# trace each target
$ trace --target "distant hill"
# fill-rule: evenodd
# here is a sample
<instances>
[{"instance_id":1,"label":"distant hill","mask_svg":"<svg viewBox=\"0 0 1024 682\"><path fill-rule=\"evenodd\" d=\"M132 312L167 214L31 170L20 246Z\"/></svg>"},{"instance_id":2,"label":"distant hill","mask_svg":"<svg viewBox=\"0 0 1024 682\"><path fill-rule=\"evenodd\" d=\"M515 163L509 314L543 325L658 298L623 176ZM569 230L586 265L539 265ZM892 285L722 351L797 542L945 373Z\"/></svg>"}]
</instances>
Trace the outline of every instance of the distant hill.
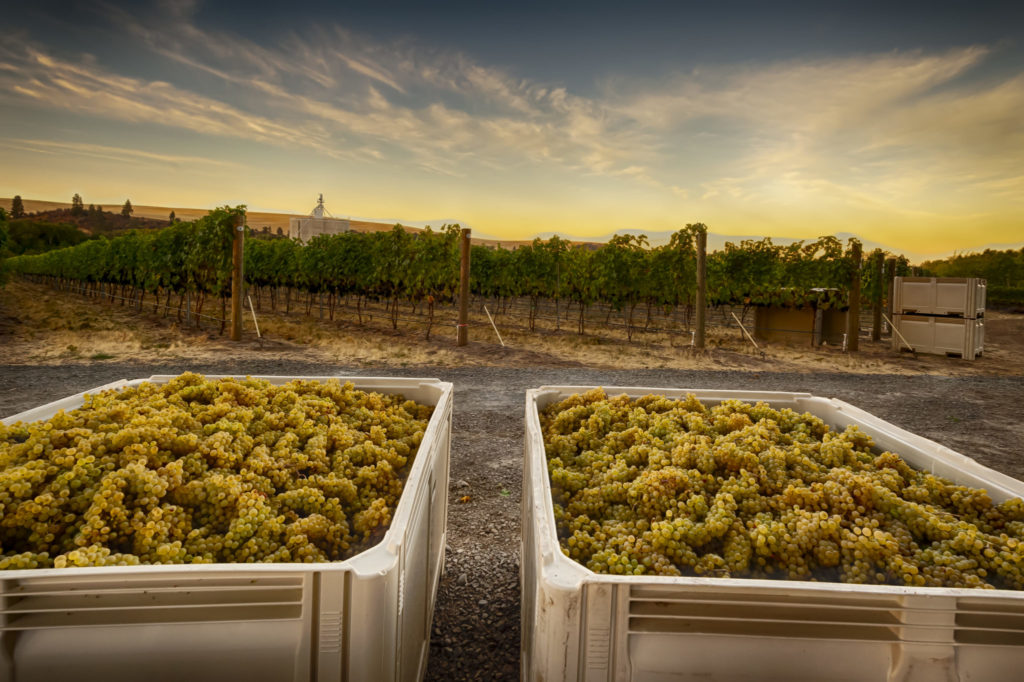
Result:
<instances>
[{"instance_id":1,"label":"distant hill","mask_svg":"<svg viewBox=\"0 0 1024 682\"><path fill-rule=\"evenodd\" d=\"M573 243L596 249L616 234L646 235L650 244L655 247L667 243L675 230L651 231L627 228L602 235L584 237L572 236L557 232L543 232L534 236L545 240L556 235ZM152 223L136 223L135 227L166 227L169 213L173 210L179 220L192 220L205 216L209 210L186 207L163 207L134 204L133 220L150 219ZM287 234L291 218L303 217L307 214L264 212L252 212L247 213L248 225L255 230ZM895 253L903 253L913 264L948 257L950 252L915 252L898 249L880 242L861 239L866 253L876 248ZM531 243L533 238L518 240L501 239L474 228L473 244L511 248ZM349 218L352 231L363 232L388 231L398 222L385 219ZM728 235L708 232L708 247L710 251L722 250L727 242L738 243L744 240L761 240L763 235ZM23 199L26 213L42 212L48 215L54 211L70 209L70 203ZM402 227L413 232L429 225L436 229L445 224L459 223L464 227L472 227L458 219L447 218L433 221L407 221ZM1023 241L1009 244L985 244L960 252L1015 249L1024 247ZM800 240L795 238L773 237L773 243L787 245ZM844 242L856 234L840 233L834 236ZM10 210L11 198L0 198L0 205ZM116 218L120 218L120 205L111 212ZM68 221L46 218L54 223Z\"/></svg>"},{"instance_id":2,"label":"distant hill","mask_svg":"<svg viewBox=\"0 0 1024 682\"><path fill-rule=\"evenodd\" d=\"M133 216L125 221L134 221L132 227L143 229L166 227L169 223L169 214L173 211L177 219L185 221L195 220L208 214L209 209L204 209L185 207L164 207L133 204ZM50 222L60 222L69 223L87 229L87 220L70 220L71 203L23 199L24 209L29 216ZM247 221L250 227L259 232L268 227L275 234L279 228L284 234L288 233L291 218L306 216L299 214L264 212L247 212ZM354 231L363 232L390 230L395 224L362 220L353 220L349 222ZM114 223L121 225L120 204L112 210L103 213L115 217ZM12 198L0 198L0 205L9 211L11 207Z\"/></svg>"},{"instance_id":3,"label":"distant hill","mask_svg":"<svg viewBox=\"0 0 1024 682\"><path fill-rule=\"evenodd\" d=\"M135 229L160 229L169 225L170 221L143 217L125 216L110 211L100 210L86 211L77 215L69 208L58 208L45 211L40 211L29 214L25 217L33 221L71 225L85 233L93 235L114 234Z\"/></svg>"},{"instance_id":4,"label":"distant hill","mask_svg":"<svg viewBox=\"0 0 1024 682\"><path fill-rule=\"evenodd\" d=\"M924 252L904 250L879 242L864 239L855 234L843 232L833 236L845 243L851 238L861 239L865 254L877 248L885 251L906 256L911 263L919 264L925 261L948 257L951 252ZM558 232L546 232L538 235L542 240L556 235L562 238L585 242L606 243L616 234L646 235L651 246L659 246L667 243L675 231L646 231L635 229L625 229L599 236L591 237L570 237ZM727 235L709 232L707 246L709 251L723 250L727 242L738 244L745 240L759 241L765 237L761 235ZM987 244L968 249L960 250L958 252L979 252L989 249L997 250L1018 249L1024 246L1024 242L1011 243ZM798 241L811 241L806 238L773 237L772 242L779 245L788 245Z\"/></svg>"}]
</instances>

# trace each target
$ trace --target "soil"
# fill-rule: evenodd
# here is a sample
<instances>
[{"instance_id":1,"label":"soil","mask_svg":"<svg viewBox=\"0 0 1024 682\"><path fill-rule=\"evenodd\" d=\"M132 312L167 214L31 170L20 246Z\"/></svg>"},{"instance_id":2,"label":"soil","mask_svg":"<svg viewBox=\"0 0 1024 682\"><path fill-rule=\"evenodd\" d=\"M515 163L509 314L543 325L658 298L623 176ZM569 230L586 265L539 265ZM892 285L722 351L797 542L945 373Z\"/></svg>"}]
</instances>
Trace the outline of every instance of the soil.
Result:
<instances>
[{"instance_id":1,"label":"soil","mask_svg":"<svg viewBox=\"0 0 1024 682\"><path fill-rule=\"evenodd\" d=\"M845 353L841 347L759 343L756 349L737 327L724 326L731 318L728 310L714 309L709 317L707 351L690 348L691 334L680 328L652 331L636 330L629 340L621 323L588 325L586 334L578 335L562 310L561 325L552 316L539 320L536 331L529 331L524 306L492 311L501 342L479 302L470 311L470 345L457 349L454 344L454 309L439 306L429 339L421 306L414 315L403 304L398 329L393 329L382 303L370 303L357 313L354 305L337 307L333 320L315 304L306 316L307 303L294 296L290 314L269 311L268 295L257 312L262 338L257 338L250 312L245 313L242 343L231 342L216 317L222 312L218 299L205 302L201 329L181 324L178 297L171 297L170 311L154 309L155 297L146 295L140 312L117 297L113 302L16 280L0 290L0 363L43 365L96 360L173 363L215 362L224 357L250 358L255 361L304 359L329 364L373 368L494 366L505 367L550 367L819 372L959 376L1024 376L1024 316L988 310L984 322L984 354L972 362L945 356L892 351L888 338L874 343L866 336L869 322L864 325L858 353Z\"/></svg>"},{"instance_id":2,"label":"soil","mask_svg":"<svg viewBox=\"0 0 1024 682\"><path fill-rule=\"evenodd\" d=\"M427 680L519 680L520 615L519 598L524 390L544 385L633 386L799 391L845 400L897 425L958 451L1010 476L1024 479L1024 420L1020 420L1020 402L1024 395L1024 377L902 375L686 370L624 370L569 367L387 367L387 375L435 377L454 382L455 398L451 451L448 529L445 565L434 612ZM381 368L356 367L299 360L249 358L233 360L161 363L76 361L60 365L0 365L0 414L7 415L116 380L192 370L206 373L380 375Z\"/></svg>"}]
</instances>

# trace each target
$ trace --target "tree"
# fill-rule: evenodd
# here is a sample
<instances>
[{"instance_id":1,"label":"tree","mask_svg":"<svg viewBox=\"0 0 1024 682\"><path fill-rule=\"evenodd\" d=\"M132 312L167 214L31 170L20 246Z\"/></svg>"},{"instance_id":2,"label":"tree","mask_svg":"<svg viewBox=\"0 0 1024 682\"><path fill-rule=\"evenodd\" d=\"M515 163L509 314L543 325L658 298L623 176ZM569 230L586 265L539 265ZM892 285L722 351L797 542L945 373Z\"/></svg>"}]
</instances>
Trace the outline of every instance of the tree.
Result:
<instances>
[{"instance_id":1,"label":"tree","mask_svg":"<svg viewBox=\"0 0 1024 682\"><path fill-rule=\"evenodd\" d=\"M133 213L133 208L130 200L127 200L122 208L121 215L125 217L130 217Z\"/></svg>"},{"instance_id":2,"label":"tree","mask_svg":"<svg viewBox=\"0 0 1024 682\"><path fill-rule=\"evenodd\" d=\"M11 211L11 216L13 219L17 219L25 217L25 212L22 199L19 194L13 197Z\"/></svg>"},{"instance_id":3,"label":"tree","mask_svg":"<svg viewBox=\"0 0 1024 682\"><path fill-rule=\"evenodd\" d=\"M172 210L169 215L169 221L170 223L174 223L176 219L176 216L174 211Z\"/></svg>"},{"instance_id":4,"label":"tree","mask_svg":"<svg viewBox=\"0 0 1024 682\"><path fill-rule=\"evenodd\" d=\"M72 199L71 214L77 216L83 215L85 212L84 203L82 197L77 193L75 193Z\"/></svg>"}]
</instances>

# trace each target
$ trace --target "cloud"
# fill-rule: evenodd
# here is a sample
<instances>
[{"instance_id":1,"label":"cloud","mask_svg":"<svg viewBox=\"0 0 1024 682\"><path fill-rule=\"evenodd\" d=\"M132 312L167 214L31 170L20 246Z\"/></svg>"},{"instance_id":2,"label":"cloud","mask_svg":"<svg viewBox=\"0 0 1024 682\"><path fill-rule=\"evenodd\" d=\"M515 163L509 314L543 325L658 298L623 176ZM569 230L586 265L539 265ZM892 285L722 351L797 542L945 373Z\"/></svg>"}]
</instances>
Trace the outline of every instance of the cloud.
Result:
<instances>
[{"instance_id":1,"label":"cloud","mask_svg":"<svg viewBox=\"0 0 1024 682\"><path fill-rule=\"evenodd\" d=\"M121 163L144 163L148 165L153 162L178 166L206 166L218 169L241 168L241 164L221 160L195 156L164 154L142 150L94 144L31 139L24 140L11 138L0 138L0 146L7 148L59 156L66 156L70 154L85 156Z\"/></svg>"},{"instance_id":2,"label":"cloud","mask_svg":"<svg viewBox=\"0 0 1024 682\"><path fill-rule=\"evenodd\" d=\"M16 68L0 72L0 92L9 90L25 94L49 108L62 109L123 121L138 122L155 122L209 135L305 146L316 143L309 141L309 132L288 124L282 124L265 116L250 114L225 102L179 88L167 83L117 75L87 62L74 63L50 56L31 46L19 53L7 47L5 58ZM23 82L31 83L31 87L22 87Z\"/></svg>"},{"instance_id":3,"label":"cloud","mask_svg":"<svg viewBox=\"0 0 1024 682\"><path fill-rule=\"evenodd\" d=\"M710 67L671 78L667 82L626 85L610 80L605 86L609 106L640 125L674 139L681 148L700 152L707 177L697 180L700 199L769 205L820 204L915 216L938 215L926 206L950 205L958 194L985 191L1005 193L1000 179L1016 173L1024 154L1024 75L1018 73L1001 79L967 78L992 53L988 48L975 46L926 55L918 51L760 65ZM967 170L985 180L966 182Z\"/></svg>"},{"instance_id":4,"label":"cloud","mask_svg":"<svg viewBox=\"0 0 1024 682\"><path fill-rule=\"evenodd\" d=\"M336 26L283 36L276 44L259 44L235 33L210 31L195 24L195 2L166 0L158 16L132 15L112 6L103 9L127 39L167 60L166 82L125 75L117 67L55 53L16 35L0 48L0 102L19 101L121 121L155 123L206 135L300 149L355 163L399 165L463 179L481 170L514 174L549 168L570 177L628 183L679 204L808 204L922 216L969 195L1020 203L1019 169L1024 150L1024 68L1005 77L971 78L995 51L983 45L934 52L906 51L749 64L713 64L644 79L607 78L593 96L584 96L562 83L537 81L474 60L459 52L434 49L405 40L378 42Z\"/></svg>"}]
</instances>

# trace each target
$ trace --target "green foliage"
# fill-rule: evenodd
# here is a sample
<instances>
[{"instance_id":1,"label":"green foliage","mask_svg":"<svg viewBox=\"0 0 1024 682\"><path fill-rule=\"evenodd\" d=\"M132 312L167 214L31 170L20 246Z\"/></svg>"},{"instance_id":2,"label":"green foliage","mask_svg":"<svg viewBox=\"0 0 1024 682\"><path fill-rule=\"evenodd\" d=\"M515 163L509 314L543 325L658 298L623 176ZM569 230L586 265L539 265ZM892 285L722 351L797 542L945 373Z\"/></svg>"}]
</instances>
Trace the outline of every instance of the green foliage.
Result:
<instances>
[{"instance_id":1,"label":"green foliage","mask_svg":"<svg viewBox=\"0 0 1024 682\"><path fill-rule=\"evenodd\" d=\"M315 293L354 294L378 299L451 301L455 293L458 277L458 250L459 226L443 226L438 233L429 229L412 234L397 226L389 232L319 235L305 245L293 239L247 240L246 245L246 280L259 286L288 286Z\"/></svg>"},{"instance_id":2,"label":"green foliage","mask_svg":"<svg viewBox=\"0 0 1024 682\"><path fill-rule=\"evenodd\" d=\"M89 236L72 225L60 223L50 223L24 218L11 221L8 225L9 241L7 247L12 255L35 254L69 246L73 246L88 240Z\"/></svg>"},{"instance_id":3,"label":"green foliage","mask_svg":"<svg viewBox=\"0 0 1024 682\"><path fill-rule=\"evenodd\" d=\"M44 275L83 282L101 282L138 287L150 292L162 288L177 291L188 290L218 295L230 287L232 259L231 250L236 225L244 214L244 205L235 208L223 207L194 222L179 223L159 231L133 231L115 238L92 239L79 244L34 255L22 255L9 260L11 271L27 274Z\"/></svg>"},{"instance_id":4,"label":"green foliage","mask_svg":"<svg viewBox=\"0 0 1024 682\"><path fill-rule=\"evenodd\" d=\"M958 254L943 260L924 262L921 267L928 276L947 277L978 277L986 279L991 293L991 287L1024 287L1024 248L1017 250L996 250L988 249L980 253Z\"/></svg>"},{"instance_id":5,"label":"green foliage","mask_svg":"<svg viewBox=\"0 0 1024 682\"><path fill-rule=\"evenodd\" d=\"M8 223L7 224L8 217L7 212L0 208L0 286L3 286L7 280L7 269L5 265L5 260L8 254L7 244L9 240Z\"/></svg>"},{"instance_id":6,"label":"green foliage","mask_svg":"<svg viewBox=\"0 0 1024 682\"><path fill-rule=\"evenodd\" d=\"M532 328L541 299L567 299L579 308L579 333L583 333L584 311L598 300L627 314L630 329L634 308L640 303L667 308L695 303L696 236L708 228L699 223L685 226L660 247L650 249L645 236L616 235L604 247L575 246L556 237L511 250L472 246L471 292L484 297L523 297L531 300L530 323ZM357 305L366 298L391 302L392 324L397 324L398 302L426 303L432 315L434 303L454 300L458 284L460 228L448 224L437 231L408 232L399 226L386 232L321 235L306 244L287 238L245 240L246 282L261 287L286 287L316 294L356 297ZM133 232L113 239L98 239L36 256L11 259L13 270L91 282L108 282L155 291L193 291L217 295L229 291L234 228L245 209L224 207L195 222L178 222L158 231ZM781 246L768 239L743 241L708 255L708 298L712 305L846 306L852 270L851 247L830 236L816 240ZM868 300L887 279L878 280L870 263L886 254L872 252L861 267L863 297ZM898 272L907 268L906 259L900 259Z\"/></svg>"},{"instance_id":7,"label":"green foliage","mask_svg":"<svg viewBox=\"0 0 1024 682\"><path fill-rule=\"evenodd\" d=\"M798 241L787 246L775 245L770 238L755 241L747 239L738 245L727 243L724 250L708 255L708 301L713 304L790 306L797 307L809 305L825 308L845 305L852 272L849 251L844 252L842 243L834 237L826 236L811 242Z\"/></svg>"},{"instance_id":8,"label":"green foliage","mask_svg":"<svg viewBox=\"0 0 1024 682\"><path fill-rule=\"evenodd\" d=\"M1024 309L1024 287L988 286L986 293L986 306L990 308L1006 308L1018 310Z\"/></svg>"}]
</instances>

